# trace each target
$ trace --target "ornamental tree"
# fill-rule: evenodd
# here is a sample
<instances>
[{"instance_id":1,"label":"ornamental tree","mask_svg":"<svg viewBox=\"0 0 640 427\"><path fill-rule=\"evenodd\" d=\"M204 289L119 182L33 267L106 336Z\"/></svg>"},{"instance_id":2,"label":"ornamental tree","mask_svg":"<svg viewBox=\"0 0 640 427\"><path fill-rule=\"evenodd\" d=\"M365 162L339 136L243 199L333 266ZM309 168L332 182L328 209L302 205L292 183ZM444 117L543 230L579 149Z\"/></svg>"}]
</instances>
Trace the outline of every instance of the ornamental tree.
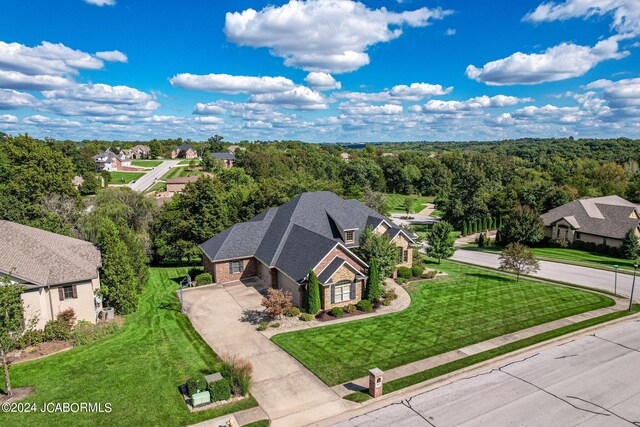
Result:
<instances>
[{"instance_id":1,"label":"ornamental tree","mask_svg":"<svg viewBox=\"0 0 640 427\"><path fill-rule=\"evenodd\" d=\"M517 243L512 243L506 246L499 258L500 265L498 269L516 273L516 281L518 281L521 274L530 274L539 270L539 264L533 251L527 246Z\"/></svg>"}]
</instances>

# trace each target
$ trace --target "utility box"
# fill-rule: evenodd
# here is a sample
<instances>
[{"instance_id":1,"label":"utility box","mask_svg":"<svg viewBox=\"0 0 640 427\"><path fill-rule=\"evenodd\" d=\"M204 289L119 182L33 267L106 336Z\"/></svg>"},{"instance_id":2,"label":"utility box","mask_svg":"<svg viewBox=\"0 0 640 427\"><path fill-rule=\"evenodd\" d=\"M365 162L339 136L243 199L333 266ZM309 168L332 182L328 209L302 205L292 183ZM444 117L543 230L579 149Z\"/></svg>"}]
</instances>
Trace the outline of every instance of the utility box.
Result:
<instances>
[{"instance_id":1,"label":"utility box","mask_svg":"<svg viewBox=\"0 0 640 427\"><path fill-rule=\"evenodd\" d=\"M383 391L383 371L377 368L369 370L369 393L371 397L376 398L381 396Z\"/></svg>"},{"instance_id":2,"label":"utility box","mask_svg":"<svg viewBox=\"0 0 640 427\"><path fill-rule=\"evenodd\" d=\"M194 393L192 396L192 406L195 408L201 406L206 405L210 403L210 392L208 391L202 391L204 392Z\"/></svg>"},{"instance_id":3,"label":"utility box","mask_svg":"<svg viewBox=\"0 0 640 427\"><path fill-rule=\"evenodd\" d=\"M110 321L114 320L115 316L115 311L113 307L106 307L102 309L102 319L105 321Z\"/></svg>"}]
</instances>

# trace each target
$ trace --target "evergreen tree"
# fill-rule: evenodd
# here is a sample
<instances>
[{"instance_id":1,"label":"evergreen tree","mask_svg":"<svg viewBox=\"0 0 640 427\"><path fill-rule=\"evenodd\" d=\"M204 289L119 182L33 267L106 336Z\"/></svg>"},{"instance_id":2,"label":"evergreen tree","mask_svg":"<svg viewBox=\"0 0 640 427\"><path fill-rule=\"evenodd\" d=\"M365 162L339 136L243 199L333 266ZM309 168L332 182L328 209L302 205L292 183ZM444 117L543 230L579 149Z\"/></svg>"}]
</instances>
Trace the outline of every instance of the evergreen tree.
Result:
<instances>
[{"instance_id":1,"label":"evergreen tree","mask_svg":"<svg viewBox=\"0 0 640 427\"><path fill-rule=\"evenodd\" d=\"M398 262L398 249L389 239L387 235L376 235L371 226L367 226L360 237L359 247L354 249L357 255L367 263L371 265L371 261L375 259L377 263L379 272L382 277L390 277L394 271L395 267Z\"/></svg>"},{"instance_id":2,"label":"evergreen tree","mask_svg":"<svg viewBox=\"0 0 640 427\"><path fill-rule=\"evenodd\" d=\"M639 252L639 242L638 238L635 233L634 229L630 229L626 234L624 238L620 247L620 252L625 258L630 259L634 259L638 258Z\"/></svg>"},{"instance_id":3,"label":"evergreen tree","mask_svg":"<svg viewBox=\"0 0 640 427\"><path fill-rule=\"evenodd\" d=\"M498 218L494 217L493 216L491 229L496 230L497 228L497 219Z\"/></svg>"},{"instance_id":4,"label":"evergreen tree","mask_svg":"<svg viewBox=\"0 0 640 427\"><path fill-rule=\"evenodd\" d=\"M101 279L101 293L105 299L105 306L111 306L115 308L118 313L125 314L133 312L137 306L138 296L137 283L133 267L129 258L128 248L120 237L118 229L111 219L105 219L102 224L98 237L98 245L100 249L102 258L102 265L100 273Z\"/></svg>"},{"instance_id":5,"label":"evergreen tree","mask_svg":"<svg viewBox=\"0 0 640 427\"><path fill-rule=\"evenodd\" d=\"M366 299L372 302L376 301L379 297L381 292L381 287L378 266L377 262L374 258L370 263L369 270L369 278L368 285L366 289Z\"/></svg>"},{"instance_id":6,"label":"evergreen tree","mask_svg":"<svg viewBox=\"0 0 640 427\"><path fill-rule=\"evenodd\" d=\"M489 220L486 216L483 220L483 224L482 231L484 231L488 230L490 226L489 225Z\"/></svg>"},{"instance_id":7,"label":"evergreen tree","mask_svg":"<svg viewBox=\"0 0 640 427\"><path fill-rule=\"evenodd\" d=\"M463 227L462 234L463 236L467 236L468 234L468 226L466 221L463 222Z\"/></svg>"},{"instance_id":8,"label":"evergreen tree","mask_svg":"<svg viewBox=\"0 0 640 427\"><path fill-rule=\"evenodd\" d=\"M309 275L307 289L307 309L308 313L315 315L321 310L321 304L319 290L319 284L316 275L313 270L309 270Z\"/></svg>"}]
</instances>

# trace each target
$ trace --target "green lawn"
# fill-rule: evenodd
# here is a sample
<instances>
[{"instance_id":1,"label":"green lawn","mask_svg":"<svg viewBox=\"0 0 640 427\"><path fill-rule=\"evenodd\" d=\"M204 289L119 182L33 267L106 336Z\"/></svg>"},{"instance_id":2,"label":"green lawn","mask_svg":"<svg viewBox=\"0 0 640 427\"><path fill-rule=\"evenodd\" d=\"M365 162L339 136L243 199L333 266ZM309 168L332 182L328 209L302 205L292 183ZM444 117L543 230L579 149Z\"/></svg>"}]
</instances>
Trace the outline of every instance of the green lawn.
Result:
<instances>
[{"instance_id":1,"label":"green lawn","mask_svg":"<svg viewBox=\"0 0 640 427\"><path fill-rule=\"evenodd\" d=\"M116 334L88 346L80 347L39 360L10 366L13 387L34 386L37 390L25 402L34 402L39 406L46 402L86 402L111 403L112 413L34 413L26 414L10 413L0 414L0 426L88 426L103 425L124 426L161 425L174 426L191 424L257 405L253 397L217 410L190 413L178 391L178 387L191 375L200 372L207 373L216 371L218 367L216 356L192 327L187 317L181 314L175 293L178 286L176 280L185 276L189 268L151 268L149 282L142 295L138 311L128 317L125 326Z\"/></svg>"},{"instance_id":2,"label":"green lawn","mask_svg":"<svg viewBox=\"0 0 640 427\"><path fill-rule=\"evenodd\" d=\"M116 171L114 172L110 172L111 179L111 183L116 184L127 184L133 181L138 179L144 175L145 175L145 172L120 172Z\"/></svg>"},{"instance_id":3,"label":"green lawn","mask_svg":"<svg viewBox=\"0 0 640 427\"><path fill-rule=\"evenodd\" d=\"M412 302L409 308L401 312L358 321L276 335L272 339L329 385L334 385L365 376L371 368L389 369L530 327L580 313L612 305L614 301L601 295L559 286L524 280L516 283L514 279L504 275L444 261L437 269L448 272L449 276L434 280L417 282L410 287Z\"/></svg>"},{"instance_id":4,"label":"green lawn","mask_svg":"<svg viewBox=\"0 0 640 427\"><path fill-rule=\"evenodd\" d=\"M144 192L146 193L150 193L155 191L158 192L166 191L166 183L162 182L157 182L151 187Z\"/></svg>"},{"instance_id":5,"label":"green lawn","mask_svg":"<svg viewBox=\"0 0 640 427\"><path fill-rule=\"evenodd\" d=\"M179 162L178 165L189 165L194 160L196 165L200 165L201 164L201 160L199 159L184 159Z\"/></svg>"},{"instance_id":6,"label":"green lawn","mask_svg":"<svg viewBox=\"0 0 640 427\"><path fill-rule=\"evenodd\" d=\"M425 207L424 204L433 202L436 197L430 196L420 196L416 195L410 196L398 194L385 194L387 201L387 205L390 213L406 213L404 206L404 202L406 197L413 197L415 201L412 208L412 214L421 211Z\"/></svg>"},{"instance_id":7,"label":"green lawn","mask_svg":"<svg viewBox=\"0 0 640 427\"><path fill-rule=\"evenodd\" d=\"M186 166L173 167L161 177L161 180L165 180L178 177L199 175L203 172L199 170L191 170Z\"/></svg>"},{"instance_id":8,"label":"green lawn","mask_svg":"<svg viewBox=\"0 0 640 427\"><path fill-rule=\"evenodd\" d=\"M429 228L427 225L423 224L415 224L410 227L412 231L420 237L422 238L426 238L427 231ZM449 234L455 239L456 239L461 236L461 232L459 231L453 231Z\"/></svg>"},{"instance_id":9,"label":"green lawn","mask_svg":"<svg viewBox=\"0 0 640 427\"><path fill-rule=\"evenodd\" d=\"M146 167L152 168L162 164L163 160L132 160L131 163L133 166Z\"/></svg>"}]
</instances>

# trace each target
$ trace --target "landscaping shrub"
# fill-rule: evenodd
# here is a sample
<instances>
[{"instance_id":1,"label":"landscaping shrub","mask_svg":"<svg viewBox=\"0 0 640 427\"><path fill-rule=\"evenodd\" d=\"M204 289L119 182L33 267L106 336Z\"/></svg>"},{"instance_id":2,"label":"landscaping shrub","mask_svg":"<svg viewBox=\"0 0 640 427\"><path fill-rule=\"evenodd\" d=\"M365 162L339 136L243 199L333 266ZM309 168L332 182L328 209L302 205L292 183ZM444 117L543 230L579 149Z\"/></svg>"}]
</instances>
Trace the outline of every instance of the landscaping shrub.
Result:
<instances>
[{"instance_id":1,"label":"landscaping shrub","mask_svg":"<svg viewBox=\"0 0 640 427\"><path fill-rule=\"evenodd\" d=\"M308 322L313 320L314 318L314 316L308 313L302 313L299 318L301 320L305 322Z\"/></svg>"},{"instance_id":2,"label":"landscaping shrub","mask_svg":"<svg viewBox=\"0 0 640 427\"><path fill-rule=\"evenodd\" d=\"M435 278L438 272L437 270L428 270L421 276L426 279L431 279Z\"/></svg>"},{"instance_id":3,"label":"landscaping shrub","mask_svg":"<svg viewBox=\"0 0 640 427\"><path fill-rule=\"evenodd\" d=\"M287 317L296 317L300 315L300 311L299 308L295 307L291 307L284 312L284 315Z\"/></svg>"},{"instance_id":4,"label":"landscaping shrub","mask_svg":"<svg viewBox=\"0 0 640 427\"><path fill-rule=\"evenodd\" d=\"M354 304L350 304L343 308L345 312L350 314L355 312L356 310L356 306Z\"/></svg>"},{"instance_id":5,"label":"landscaping shrub","mask_svg":"<svg viewBox=\"0 0 640 427\"><path fill-rule=\"evenodd\" d=\"M60 319L47 322L44 329L44 340L46 341L59 340L66 341L70 339L71 333L71 327L67 321Z\"/></svg>"},{"instance_id":6,"label":"landscaping shrub","mask_svg":"<svg viewBox=\"0 0 640 427\"><path fill-rule=\"evenodd\" d=\"M411 269L412 273L412 277L421 277L421 276L423 272L423 268L419 266L413 266Z\"/></svg>"},{"instance_id":7,"label":"landscaping shrub","mask_svg":"<svg viewBox=\"0 0 640 427\"><path fill-rule=\"evenodd\" d=\"M58 314L56 318L61 321L65 322L69 325L70 329L75 323L76 317L73 308L68 308Z\"/></svg>"},{"instance_id":8,"label":"landscaping shrub","mask_svg":"<svg viewBox=\"0 0 640 427\"><path fill-rule=\"evenodd\" d=\"M187 380L186 385L188 395L191 397L196 393L203 391L207 389L207 384L203 374L199 374L192 377Z\"/></svg>"},{"instance_id":9,"label":"landscaping shrub","mask_svg":"<svg viewBox=\"0 0 640 427\"><path fill-rule=\"evenodd\" d=\"M390 289L385 291L383 296L385 300L386 299L394 300L398 298L398 296L395 290L396 289Z\"/></svg>"},{"instance_id":10,"label":"landscaping shrub","mask_svg":"<svg viewBox=\"0 0 640 427\"><path fill-rule=\"evenodd\" d=\"M211 401L212 403L218 401L229 400L231 396L231 386L228 381L224 377L222 379L209 383L208 388L210 392Z\"/></svg>"},{"instance_id":11,"label":"landscaping shrub","mask_svg":"<svg viewBox=\"0 0 640 427\"><path fill-rule=\"evenodd\" d=\"M261 305L265 307L268 314L271 318L277 318L279 317L290 308L292 307L292 295L290 291L284 291L273 289L269 289L267 296L263 298Z\"/></svg>"},{"instance_id":12,"label":"landscaping shrub","mask_svg":"<svg viewBox=\"0 0 640 427\"><path fill-rule=\"evenodd\" d=\"M387 306L391 305L393 300L392 300L388 298L384 298L382 301L382 305Z\"/></svg>"},{"instance_id":13,"label":"landscaping shrub","mask_svg":"<svg viewBox=\"0 0 640 427\"><path fill-rule=\"evenodd\" d=\"M256 328L258 331L262 331L266 330L269 326L269 322L268 322L264 321L266 322L261 322L259 326Z\"/></svg>"},{"instance_id":14,"label":"landscaping shrub","mask_svg":"<svg viewBox=\"0 0 640 427\"><path fill-rule=\"evenodd\" d=\"M398 268L398 277L406 279L410 279L412 276L412 272L411 268L402 266Z\"/></svg>"},{"instance_id":15,"label":"landscaping shrub","mask_svg":"<svg viewBox=\"0 0 640 427\"><path fill-rule=\"evenodd\" d=\"M342 317L344 314L344 310L340 307L333 307L329 312L330 315L334 317Z\"/></svg>"},{"instance_id":16,"label":"landscaping shrub","mask_svg":"<svg viewBox=\"0 0 640 427\"><path fill-rule=\"evenodd\" d=\"M28 330L18 339L17 344L17 349L23 349L30 346L36 346L40 344L44 341L44 334L42 330Z\"/></svg>"},{"instance_id":17,"label":"landscaping shrub","mask_svg":"<svg viewBox=\"0 0 640 427\"><path fill-rule=\"evenodd\" d=\"M76 325L71 334L71 339L75 345L85 345L112 334L116 332L121 327L115 322L104 323L98 324L94 324L90 322L81 320Z\"/></svg>"},{"instance_id":18,"label":"landscaping shrub","mask_svg":"<svg viewBox=\"0 0 640 427\"><path fill-rule=\"evenodd\" d=\"M605 244L598 244L596 247L596 251L597 253L605 255L608 254L609 246Z\"/></svg>"},{"instance_id":19,"label":"landscaping shrub","mask_svg":"<svg viewBox=\"0 0 640 427\"><path fill-rule=\"evenodd\" d=\"M269 325L269 326L273 328L278 328L282 325L278 322L274 322Z\"/></svg>"},{"instance_id":20,"label":"landscaping shrub","mask_svg":"<svg viewBox=\"0 0 640 427\"><path fill-rule=\"evenodd\" d=\"M209 273L201 273L195 277L196 285L198 286L205 285L213 283L213 279L211 274Z\"/></svg>"},{"instance_id":21,"label":"landscaping shrub","mask_svg":"<svg viewBox=\"0 0 640 427\"><path fill-rule=\"evenodd\" d=\"M221 375L228 380L231 386L234 394L246 396L248 394L251 381L251 377L253 372L253 365L249 360L233 354L223 354L221 357L222 362Z\"/></svg>"},{"instance_id":22,"label":"landscaping shrub","mask_svg":"<svg viewBox=\"0 0 640 427\"><path fill-rule=\"evenodd\" d=\"M560 248L567 248L570 246L570 242L566 239L558 239L552 241L553 245L554 246Z\"/></svg>"},{"instance_id":23,"label":"landscaping shrub","mask_svg":"<svg viewBox=\"0 0 640 427\"><path fill-rule=\"evenodd\" d=\"M583 250L585 249L585 242L581 240L574 240L571 244L572 249Z\"/></svg>"},{"instance_id":24,"label":"landscaping shrub","mask_svg":"<svg viewBox=\"0 0 640 427\"><path fill-rule=\"evenodd\" d=\"M366 312L368 312L372 311L373 307L371 302L367 300L362 300L357 303L357 308L361 311Z\"/></svg>"},{"instance_id":25,"label":"landscaping shrub","mask_svg":"<svg viewBox=\"0 0 640 427\"><path fill-rule=\"evenodd\" d=\"M402 278L400 277L396 279L396 282L399 284L406 284L408 281L408 279Z\"/></svg>"},{"instance_id":26,"label":"landscaping shrub","mask_svg":"<svg viewBox=\"0 0 640 427\"><path fill-rule=\"evenodd\" d=\"M612 257L621 257L621 252L619 248L615 247L609 247L608 251L608 255Z\"/></svg>"},{"instance_id":27,"label":"landscaping shrub","mask_svg":"<svg viewBox=\"0 0 640 427\"><path fill-rule=\"evenodd\" d=\"M585 242L584 246L584 250L590 252L594 252L596 249L596 244L593 242Z\"/></svg>"}]
</instances>

